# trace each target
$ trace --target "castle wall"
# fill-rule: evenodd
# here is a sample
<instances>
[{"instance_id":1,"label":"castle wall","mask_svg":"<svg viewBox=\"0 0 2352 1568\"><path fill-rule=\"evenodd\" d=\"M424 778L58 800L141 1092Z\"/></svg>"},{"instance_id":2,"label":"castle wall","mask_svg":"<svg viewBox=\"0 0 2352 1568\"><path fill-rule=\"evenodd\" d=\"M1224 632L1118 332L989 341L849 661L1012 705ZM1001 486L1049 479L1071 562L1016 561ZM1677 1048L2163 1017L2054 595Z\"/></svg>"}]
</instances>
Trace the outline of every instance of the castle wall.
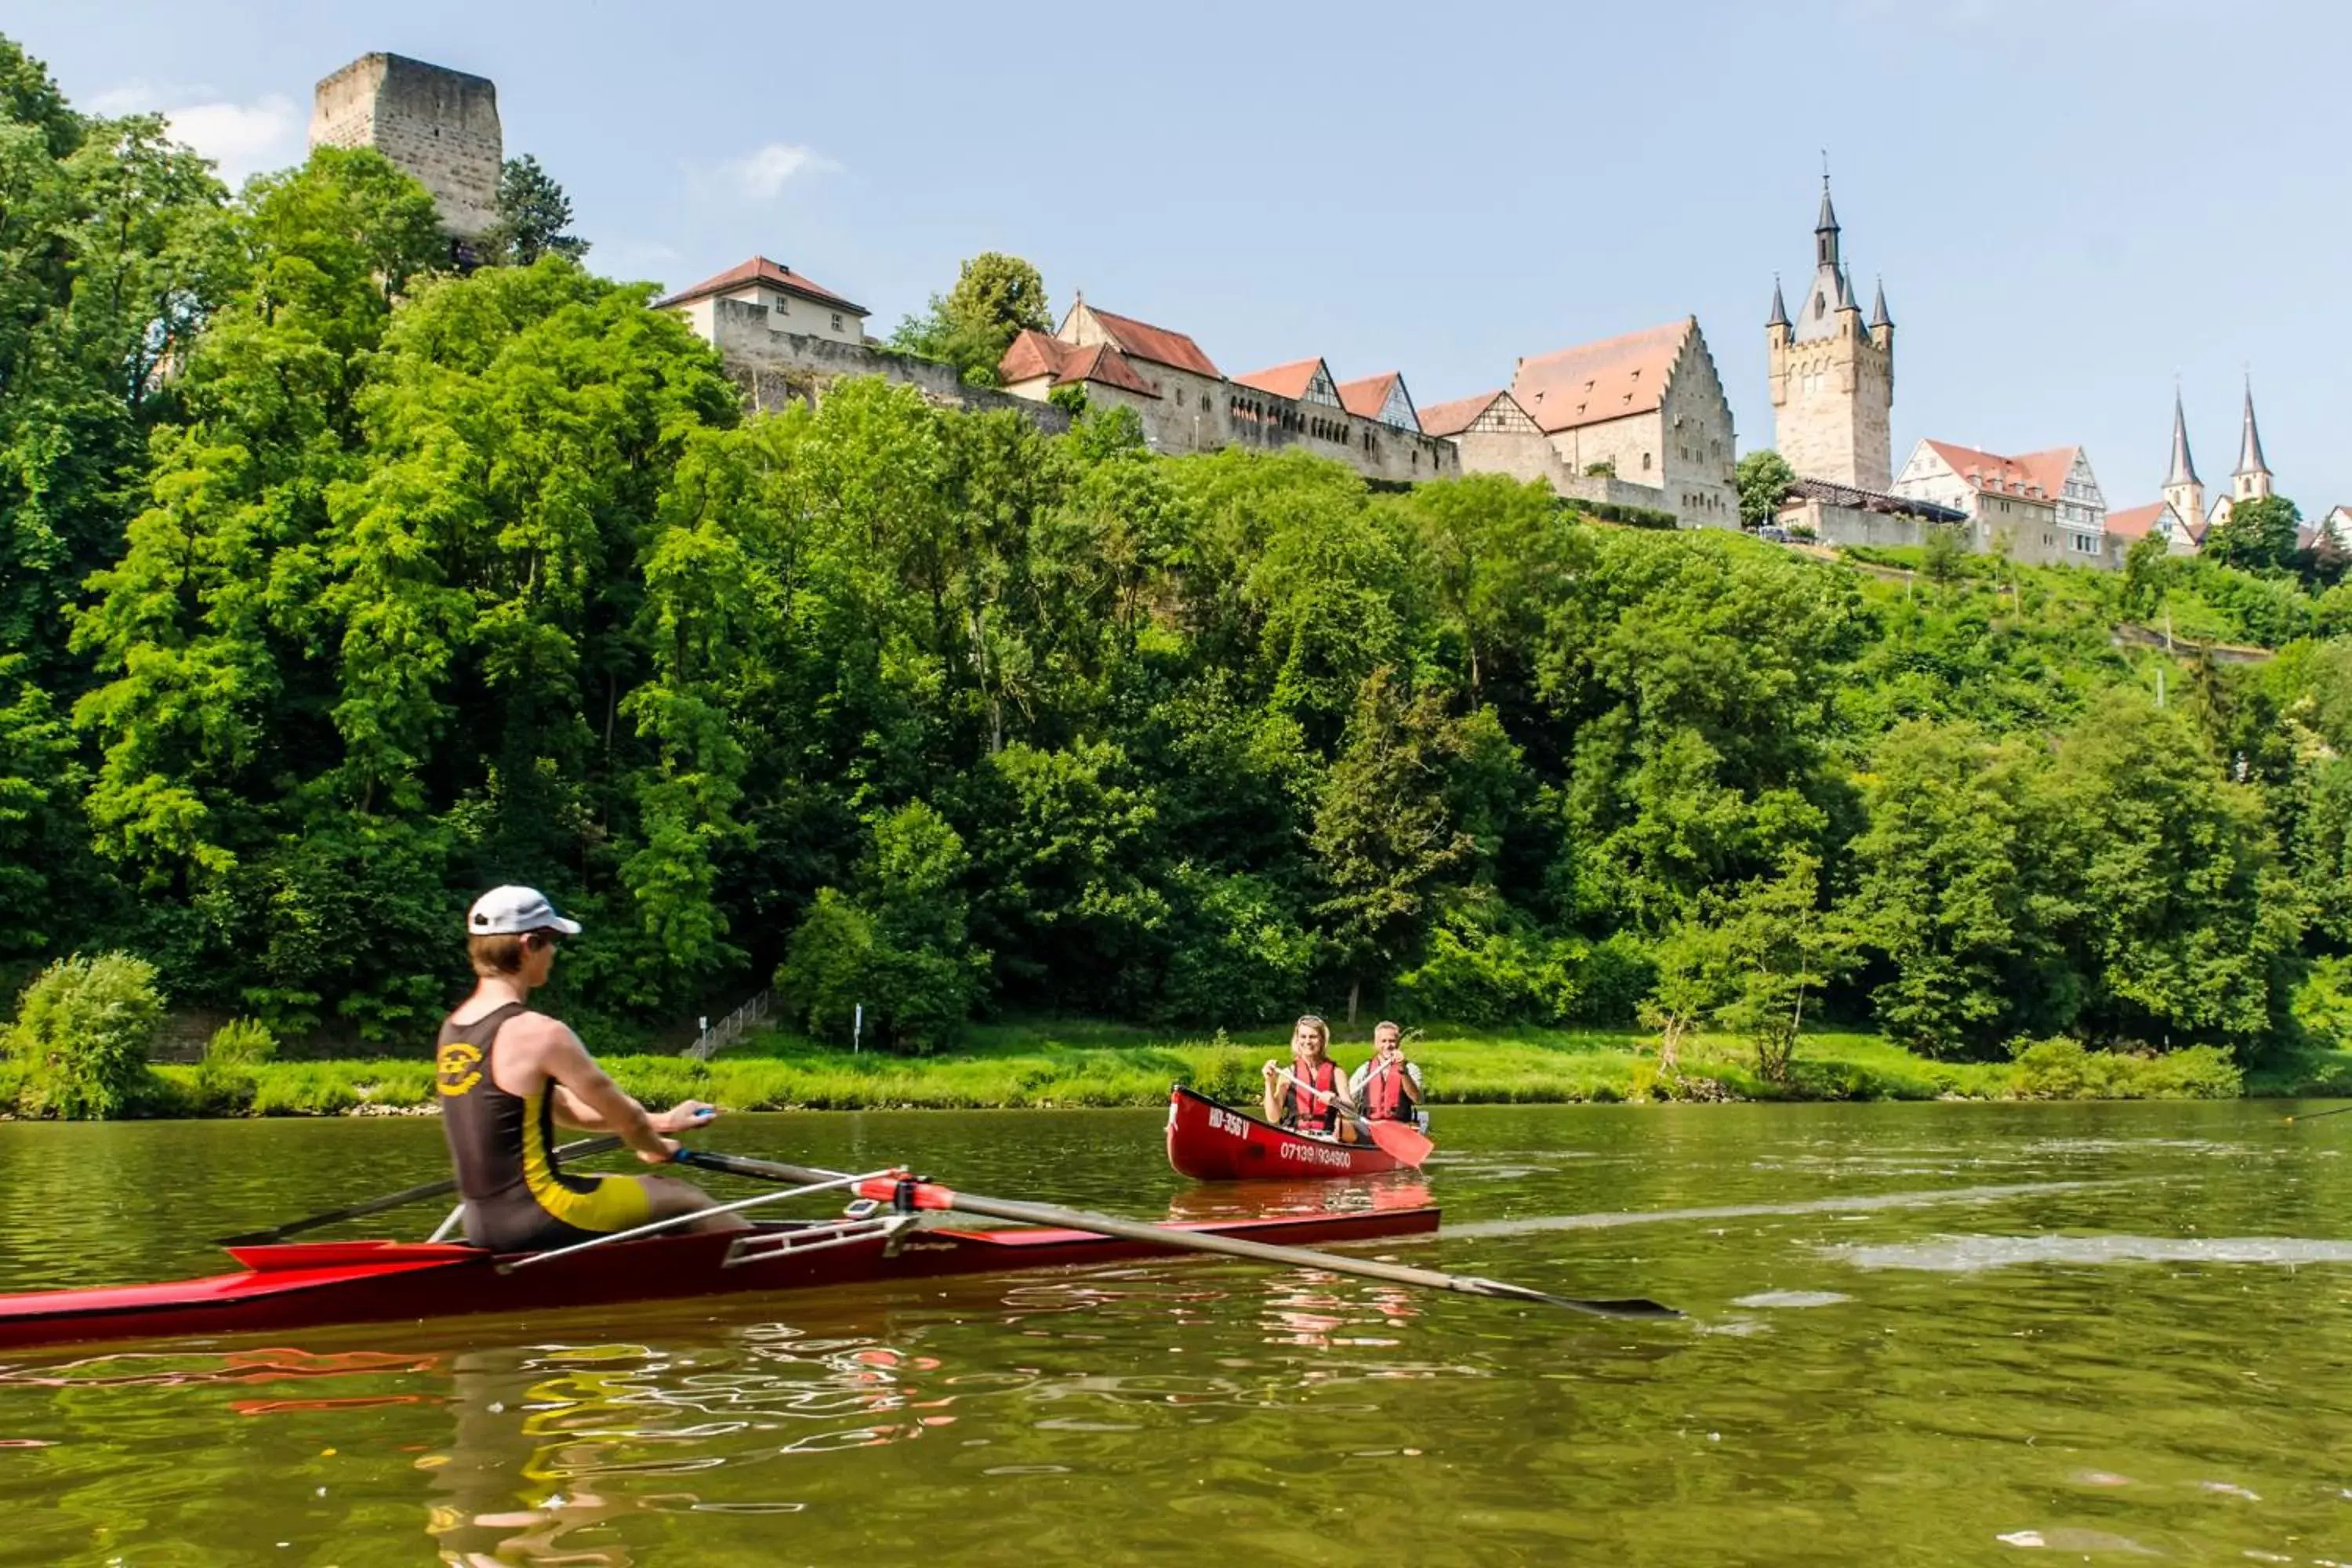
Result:
<instances>
[{"instance_id":1,"label":"castle wall","mask_svg":"<svg viewBox=\"0 0 2352 1568\"><path fill-rule=\"evenodd\" d=\"M489 79L387 53L372 53L353 61L316 85L310 144L375 148L432 193L444 228L460 238L477 237L493 226L504 150L494 85Z\"/></svg>"},{"instance_id":2,"label":"castle wall","mask_svg":"<svg viewBox=\"0 0 2352 1568\"><path fill-rule=\"evenodd\" d=\"M1048 404L962 383L954 367L938 362L877 351L864 344L772 330L768 308L730 299L693 302L684 312L692 323L694 305L709 304L709 338L721 355L727 373L743 390L748 405L756 411L776 409L794 401L814 404L831 383L850 376L876 376L914 387L934 405L979 411L1015 408L1049 434L1067 431L1070 416Z\"/></svg>"}]
</instances>

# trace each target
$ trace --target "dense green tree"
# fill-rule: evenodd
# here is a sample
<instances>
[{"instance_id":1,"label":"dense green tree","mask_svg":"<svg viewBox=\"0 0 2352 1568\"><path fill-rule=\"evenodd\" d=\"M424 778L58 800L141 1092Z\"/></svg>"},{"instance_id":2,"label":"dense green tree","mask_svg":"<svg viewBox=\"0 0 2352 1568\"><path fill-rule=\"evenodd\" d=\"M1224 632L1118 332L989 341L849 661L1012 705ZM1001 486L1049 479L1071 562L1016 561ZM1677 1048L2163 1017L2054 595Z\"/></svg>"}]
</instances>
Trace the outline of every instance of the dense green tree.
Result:
<instances>
[{"instance_id":1,"label":"dense green tree","mask_svg":"<svg viewBox=\"0 0 2352 1568\"><path fill-rule=\"evenodd\" d=\"M1883 1027L1905 1043L1942 1057L1988 1052L2019 1033L2073 1014L2074 983L2047 934L2058 910L2034 874L2043 844L2032 816L2037 803L2032 754L1989 743L1962 728L1912 722L1884 737L1870 761L1866 799L1869 826L1852 845L1860 881L1842 911L1854 942L1882 956L1888 973L1873 993L1874 1015Z\"/></svg>"},{"instance_id":2,"label":"dense green tree","mask_svg":"<svg viewBox=\"0 0 2352 1568\"><path fill-rule=\"evenodd\" d=\"M482 260L508 265L529 266L546 254L579 260L590 250L589 241L568 232L573 207L562 186L541 166L534 155L526 154L504 162L496 195L496 222L480 242Z\"/></svg>"},{"instance_id":3,"label":"dense green tree","mask_svg":"<svg viewBox=\"0 0 2352 1568\"><path fill-rule=\"evenodd\" d=\"M964 380L987 386L996 384L998 364L1014 337L1023 330L1045 330L1050 326L1045 289L1036 268L1022 258L996 252L984 252L962 262L955 285L943 296L934 294L924 315L904 319L891 339L894 349L956 365Z\"/></svg>"},{"instance_id":4,"label":"dense green tree","mask_svg":"<svg viewBox=\"0 0 2352 1568\"><path fill-rule=\"evenodd\" d=\"M1454 740L1435 693L1407 694L1385 668L1364 678L1342 749L1335 759L1317 805L1312 837L1318 877L1326 893L1316 910L1326 919L1349 988L1348 1021L1354 1022L1365 981L1392 973L1416 952L1433 914L1441 878L1464 864L1475 847L1471 837L1453 826L1444 795L1444 759Z\"/></svg>"},{"instance_id":5,"label":"dense green tree","mask_svg":"<svg viewBox=\"0 0 2352 1568\"><path fill-rule=\"evenodd\" d=\"M2118 692L2099 704L2060 746L2050 780L2051 846L2064 855L2073 961L2088 978L2079 1023L2099 1037L2167 1046L2206 1042L2253 1048L2274 1037L2286 1014L2305 910L2289 873L2279 861L2262 801L2252 787L2229 782L2200 735L2178 710L2155 710L2134 694Z\"/></svg>"},{"instance_id":6,"label":"dense green tree","mask_svg":"<svg viewBox=\"0 0 2352 1568\"><path fill-rule=\"evenodd\" d=\"M2294 502L2284 497L2271 496L2232 502L2226 518L2210 527L2200 544L2200 554L2210 562L2251 571L2284 570L2288 567L2298 545L2301 514Z\"/></svg>"},{"instance_id":7,"label":"dense green tree","mask_svg":"<svg viewBox=\"0 0 2352 1568\"><path fill-rule=\"evenodd\" d=\"M1777 451L1764 447L1739 458L1735 468L1735 482L1738 494L1741 526L1753 529L1772 521L1779 512L1780 504L1797 478L1793 469Z\"/></svg>"}]
</instances>

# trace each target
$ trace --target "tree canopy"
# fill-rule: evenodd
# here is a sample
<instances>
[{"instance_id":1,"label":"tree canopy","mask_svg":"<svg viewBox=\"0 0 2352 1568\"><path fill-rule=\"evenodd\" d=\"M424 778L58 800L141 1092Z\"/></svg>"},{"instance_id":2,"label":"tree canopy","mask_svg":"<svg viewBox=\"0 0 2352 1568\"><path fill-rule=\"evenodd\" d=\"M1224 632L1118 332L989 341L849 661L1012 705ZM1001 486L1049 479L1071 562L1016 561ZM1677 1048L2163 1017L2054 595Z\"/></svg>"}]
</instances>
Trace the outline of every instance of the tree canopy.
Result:
<instances>
[{"instance_id":1,"label":"tree canopy","mask_svg":"<svg viewBox=\"0 0 2352 1568\"><path fill-rule=\"evenodd\" d=\"M998 364L1014 337L1023 330L1045 330L1050 326L1045 286L1036 268L1022 258L995 252L984 252L962 262L955 286L944 296L933 295L924 315L906 318L894 333L890 344L899 351L955 364L965 382L995 385Z\"/></svg>"}]
</instances>

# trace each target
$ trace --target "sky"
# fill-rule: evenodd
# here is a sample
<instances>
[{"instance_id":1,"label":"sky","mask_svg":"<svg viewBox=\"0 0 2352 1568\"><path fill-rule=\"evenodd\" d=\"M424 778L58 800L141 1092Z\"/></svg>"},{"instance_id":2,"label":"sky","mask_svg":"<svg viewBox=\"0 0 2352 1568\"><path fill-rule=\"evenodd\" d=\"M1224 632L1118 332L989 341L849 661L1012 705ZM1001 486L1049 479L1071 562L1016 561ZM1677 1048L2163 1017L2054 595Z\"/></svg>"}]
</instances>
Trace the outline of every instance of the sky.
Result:
<instances>
[{"instance_id":1,"label":"sky","mask_svg":"<svg viewBox=\"0 0 2352 1568\"><path fill-rule=\"evenodd\" d=\"M2308 517L2352 500L2352 6L2328 0L1647 0L1643 5L1186 3L684 7L614 0L407 0L398 6L326 0L0 0L0 29L32 50L86 110L161 110L233 180L300 158L313 82L361 53L387 49L494 79L509 155L531 152L567 188L600 271L679 286L762 253L869 307L878 334L950 284L961 257L1000 248L1036 263L1059 310L1072 296L1193 335L1228 375L1320 353L1341 380L1396 369L1423 405L1507 384L1517 358L1696 314L1729 393L1743 451L1772 443L1763 329L1776 272L1797 296L1808 279L1824 153L1859 291L1882 278L1896 330L1894 463L1924 436L2009 453L2081 443L2113 509L2155 500L2166 470L2176 380L2209 494L2237 465L2242 379L2251 374L2269 465Z\"/></svg>"}]
</instances>

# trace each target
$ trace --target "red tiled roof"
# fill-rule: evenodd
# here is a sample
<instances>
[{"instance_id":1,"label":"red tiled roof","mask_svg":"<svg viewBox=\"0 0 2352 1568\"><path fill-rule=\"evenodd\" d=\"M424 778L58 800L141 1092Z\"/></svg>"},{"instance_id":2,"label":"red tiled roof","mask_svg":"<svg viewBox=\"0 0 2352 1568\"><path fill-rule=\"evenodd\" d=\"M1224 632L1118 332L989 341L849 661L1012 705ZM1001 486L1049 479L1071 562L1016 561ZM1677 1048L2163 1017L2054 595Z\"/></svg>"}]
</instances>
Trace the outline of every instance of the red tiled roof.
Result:
<instances>
[{"instance_id":1,"label":"red tiled roof","mask_svg":"<svg viewBox=\"0 0 2352 1568\"><path fill-rule=\"evenodd\" d=\"M2107 533L2122 538L2136 540L2147 535L2167 509L2166 503L2160 502L2120 510L2112 510L2107 513L2105 527Z\"/></svg>"},{"instance_id":2,"label":"red tiled roof","mask_svg":"<svg viewBox=\"0 0 2352 1568\"><path fill-rule=\"evenodd\" d=\"M1378 420L1383 413L1391 390L1402 381L1401 373L1386 373L1339 384L1337 391L1342 404L1349 413L1364 418Z\"/></svg>"},{"instance_id":3,"label":"red tiled roof","mask_svg":"<svg viewBox=\"0 0 2352 1568\"><path fill-rule=\"evenodd\" d=\"M1233 377L1234 384L1294 401L1305 397L1317 371L1325 367L1319 355Z\"/></svg>"},{"instance_id":4,"label":"red tiled roof","mask_svg":"<svg viewBox=\"0 0 2352 1568\"><path fill-rule=\"evenodd\" d=\"M2080 450L2079 447L2068 446L2018 456L2012 460L2028 474L2030 481L2041 485L2045 493L2053 497L2061 496Z\"/></svg>"},{"instance_id":5,"label":"red tiled roof","mask_svg":"<svg viewBox=\"0 0 2352 1568\"><path fill-rule=\"evenodd\" d=\"M1193 340L1187 335L1087 306L1088 311L1121 351L1131 357L1180 369L1213 379L1222 379L1221 374Z\"/></svg>"},{"instance_id":6,"label":"red tiled roof","mask_svg":"<svg viewBox=\"0 0 2352 1568\"><path fill-rule=\"evenodd\" d=\"M1000 360L998 376L1003 384L1011 385L1043 376L1058 377L1073 346L1043 331L1025 328L1015 336Z\"/></svg>"},{"instance_id":7,"label":"red tiled roof","mask_svg":"<svg viewBox=\"0 0 2352 1568\"><path fill-rule=\"evenodd\" d=\"M1433 437L1452 437L1468 428L1498 399L1508 397L1508 393L1498 389L1420 409L1419 416L1423 433Z\"/></svg>"},{"instance_id":8,"label":"red tiled roof","mask_svg":"<svg viewBox=\"0 0 2352 1568\"><path fill-rule=\"evenodd\" d=\"M2020 459L1930 439L1927 443L1958 476L1976 490L2026 497L2031 489L2039 489L2040 495L2030 499L2056 499L2058 491L2044 484L2041 476Z\"/></svg>"},{"instance_id":9,"label":"red tiled roof","mask_svg":"<svg viewBox=\"0 0 2352 1568\"><path fill-rule=\"evenodd\" d=\"M1141 395L1159 397L1160 392L1136 370L1128 356L1108 343L1099 343L1073 351L1059 379L1063 383L1091 382L1120 387Z\"/></svg>"},{"instance_id":10,"label":"red tiled roof","mask_svg":"<svg viewBox=\"0 0 2352 1568\"><path fill-rule=\"evenodd\" d=\"M1007 386L1047 375L1055 385L1091 382L1118 387L1144 396L1159 396L1158 389L1143 377L1123 353L1106 342L1079 347L1039 331L1024 330L1016 336L999 363L999 378Z\"/></svg>"},{"instance_id":11,"label":"red tiled roof","mask_svg":"<svg viewBox=\"0 0 2352 1568\"><path fill-rule=\"evenodd\" d=\"M1685 317L1672 323L1520 361L1510 391L1517 401L1546 434L1658 409L1666 380L1696 321Z\"/></svg>"},{"instance_id":12,"label":"red tiled roof","mask_svg":"<svg viewBox=\"0 0 2352 1568\"><path fill-rule=\"evenodd\" d=\"M728 294L758 283L861 315L868 314L866 309L768 258L755 256L743 263L655 302L655 309L667 309L707 297Z\"/></svg>"}]
</instances>

